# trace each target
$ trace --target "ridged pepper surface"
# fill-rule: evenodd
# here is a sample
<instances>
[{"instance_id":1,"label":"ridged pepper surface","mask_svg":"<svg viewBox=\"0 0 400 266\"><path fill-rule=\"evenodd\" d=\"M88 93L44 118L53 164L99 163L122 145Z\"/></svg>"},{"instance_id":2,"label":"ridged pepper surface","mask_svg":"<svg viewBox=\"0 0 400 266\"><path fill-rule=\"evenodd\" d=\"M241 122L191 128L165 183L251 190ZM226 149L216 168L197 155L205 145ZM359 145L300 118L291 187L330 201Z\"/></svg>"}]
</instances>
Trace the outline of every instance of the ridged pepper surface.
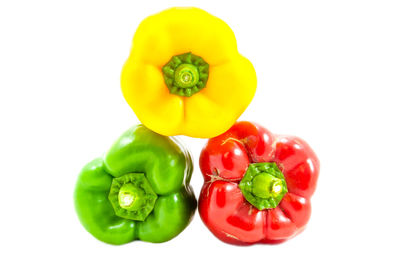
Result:
<instances>
[{"instance_id":1,"label":"ridged pepper surface","mask_svg":"<svg viewBox=\"0 0 400 266\"><path fill-rule=\"evenodd\" d=\"M298 137L279 135L275 135L259 125L248 122L238 122L227 132L217 137L210 139L202 151L200 158L200 166L205 181L199 199L199 213L204 223L215 236L225 242L238 245L247 245L257 243L280 243L295 236L304 229L310 217L311 211L310 199L315 190L319 171L319 161L315 154L306 142Z\"/></svg>"},{"instance_id":2,"label":"ridged pepper surface","mask_svg":"<svg viewBox=\"0 0 400 266\"><path fill-rule=\"evenodd\" d=\"M171 8L147 18L140 24L134 36L131 52L123 68L121 78L121 86L124 97L139 119L146 127L160 134L169 136L176 135L183 135L202 138L209 138L221 134L230 128L250 103L255 93L257 83L255 70L249 60L239 54L235 37L228 25L220 19L198 8Z\"/></svg>"},{"instance_id":3,"label":"ridged pepper surface","mask_svg":"<svg viewBox=\"0 0 400 266\"><path fill-rule=\"evenodd\" d=\"M175 237L190 223L196 208L196 199L189 184L192 172L192 161L189 152L174 138L162 136L151 131L140 124L128 130L115 142L103 158L97 158L85 166L80 173L75 190L74 198L77 214L83 226L96 238L107 243L119 245L136 240L141 240L149 242L165 242Z\"/></svg>"}]
</instances>

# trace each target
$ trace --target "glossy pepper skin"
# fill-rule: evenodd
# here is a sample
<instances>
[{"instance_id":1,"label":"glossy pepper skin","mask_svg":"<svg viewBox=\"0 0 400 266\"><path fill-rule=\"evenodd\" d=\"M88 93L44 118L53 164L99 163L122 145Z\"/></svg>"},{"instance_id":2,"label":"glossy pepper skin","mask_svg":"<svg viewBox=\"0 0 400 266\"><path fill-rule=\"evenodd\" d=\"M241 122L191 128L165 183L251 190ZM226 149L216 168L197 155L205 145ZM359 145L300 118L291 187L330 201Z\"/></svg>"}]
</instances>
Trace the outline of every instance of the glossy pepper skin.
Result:
<instances>
[{"instance_id":1,"label":"glossy pepper skin","mask_svg":"<svg viewBox=\"0 0 400 266\"><path fill-rule=\"evenodd\" d=\"M227 24L220 19L198 8L172 8L149 17L140 24L134 36L130 55L123 68L121 78L121 86L124 97L139 119L146 127L160 134L169 136L178 135L184 135L192 137L209 138L221 134L230 128L250 103L255 93L257 83L255 70L249 60L239 54L234 34Z\"/></svg>"},{"instance_id":2,"label":"glossy pepper skin","mask_svg":"<svg viewBox=\"0 0 400 266\"><path fill-rule=\"evenodd\" d=\"M165 242L175 237L190 223L196 208L196 199L189 184L192 172L192 161L189 152L173 138L162 136L151 131L142 125L138 125L125 132L112 146L103 158L97 158L85 166L82 170L77 181L74 196L75 206L79 219L88 232L101 241L111 244L120 245L136 240L141 240L149 242Z\"/></svg>"},{"instance_id":3,"label":"glossy pepper skin","mask_svg":"<svg viewBox=\"0 0 400 266\"><path fill-rule=\"evenodd\" d=\"M199 212L202 220L212 233L221 240L227 243L239 245L248 245L258 243L280 243L295 236L304 229L310 217L311 211L310 199L315 190L319 171L319 161L315 154L306 142L298 137L278 135L274 135L266 129L256 124L242 121L238 122L222 135L209 140L200 155L200 167L205 180L199 199ZM261 170L252 175L255 166L266 170ZM254 177L250 183L244 179L250 176ZM254 200L256 198L254 205L246 199ZM246 186L252 189L243 192ZM262 204L273 205L266 208Z\"/></svg>"}]
</instances>

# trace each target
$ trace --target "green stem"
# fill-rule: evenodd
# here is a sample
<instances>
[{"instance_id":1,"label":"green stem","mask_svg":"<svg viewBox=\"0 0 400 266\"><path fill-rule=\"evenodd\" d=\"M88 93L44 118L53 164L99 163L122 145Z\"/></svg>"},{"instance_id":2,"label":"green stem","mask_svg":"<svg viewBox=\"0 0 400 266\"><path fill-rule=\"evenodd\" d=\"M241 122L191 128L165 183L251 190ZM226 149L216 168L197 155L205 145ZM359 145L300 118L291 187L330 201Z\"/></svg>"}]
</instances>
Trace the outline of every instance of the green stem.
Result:
<instances>
[{"instance_id":1,"label":"green stem","mask_svg":"<svg viewBox=\"0 0 400 266\"><path fill-rule=\"evenodd\" d=\"M146 217L150 214L154 207L157 198L157 194L155 194L144 174L140 173L130 173L117 178L114 178L111 186L109 195L108 197L114 209L116 215L120 217L133 220L144 221Z\"/></svg>"},{"instance_id":2,"label":"green stem","mask_svg":"<svg viewBox=\"0 0 400 266\"><path fill-rule=\"evenodd\" d=\"M287 187L284 176L275 163L254 163L249 165L248 169L240 183L239 187L247 201L260 210L276 208L284 196L287 192Z\"/></svg>"},{"instance_id":3,"label":"green stem","mask_svg":"<svg viewBox=\"0 0 400 266\"><path fill-rule=\"evenodd\" d=\"M119 191L118 196L118 200L120 207L129 210L134 207L138 199L140 199L141 194L137 187L135 186L131 183L127 183L122 186Z\"/></svg>"},{"instance_id":4,"label":"green stem","mask_svg":"<svg viewBox=\"0 0 400 266\"><path fill-rule=\"evenodd\" d=\"M167 64L163 66L162 70L163 72L164 80L171 94L175 94L181 96L189 97L198 92L205 87L208 79L209 73L209 65L200 57L193 54L189 52L184 54L173 56Z\"/></svg>"},{"instance_id":5,"label":"green stem","mask_svg":"<svg viewBox=\"0 0 400 266\"><path fill-rule=\"evenodd\" d=\"M256 196L262 198L266 198L272 197L281 193L283 184L282 186L283 181L282 180L271 175L267 173L262 172L254 177L252 187L252 193Z\"/></svg>"},{"instance_id":6,"label":"green stem","mask_svg":"<svg viewBox=\"0 0 400 266\"><path fill-rule=\"evenodd\" d=\"M188 64L182 64L178 66L178 67L175 71L175 82L179 87L184 88L189 88L195 86L198 82L199 78L199 74L198 70L194 65Z\"/></svg>"}]
</instances>

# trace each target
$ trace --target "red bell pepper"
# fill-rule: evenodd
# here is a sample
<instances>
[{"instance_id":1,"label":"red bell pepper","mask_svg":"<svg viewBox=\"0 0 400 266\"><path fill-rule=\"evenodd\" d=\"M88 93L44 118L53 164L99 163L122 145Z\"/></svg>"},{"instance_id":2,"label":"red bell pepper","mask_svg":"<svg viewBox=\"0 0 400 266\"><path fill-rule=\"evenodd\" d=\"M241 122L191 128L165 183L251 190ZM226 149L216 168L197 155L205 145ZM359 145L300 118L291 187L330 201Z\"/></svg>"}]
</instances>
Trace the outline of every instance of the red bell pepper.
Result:
<instances>
[{"instance_id":1,"label":"red bell pepper","mask_svg":"<svg viewBox=\"0 0 400 266\"><path fill-rule=\"evenodd\" d=\"M257 243L279 243L293 237L302 231L310 218L311 211L310 198L315 191L319 170L319 161L315 154L306 142L299 138L291 136L275 135L259 125L248 122L238 122L225 133L209 140L200 155L200 167L205 180L199 199L199 213L204 223L215 236L221 240L230 244L245 245Z\"/></svg>"}]
</instances>

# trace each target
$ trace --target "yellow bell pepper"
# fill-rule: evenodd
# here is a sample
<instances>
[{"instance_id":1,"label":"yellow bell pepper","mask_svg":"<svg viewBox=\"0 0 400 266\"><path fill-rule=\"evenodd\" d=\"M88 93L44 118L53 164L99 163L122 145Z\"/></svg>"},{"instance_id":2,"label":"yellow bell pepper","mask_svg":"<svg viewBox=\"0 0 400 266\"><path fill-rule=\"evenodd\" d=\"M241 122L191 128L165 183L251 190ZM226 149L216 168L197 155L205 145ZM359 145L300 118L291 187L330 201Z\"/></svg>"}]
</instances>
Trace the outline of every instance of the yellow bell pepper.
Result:
<instances>
[{"instance_id":1,"label":"yellow bell pepper","mask_svg":"<svg viewBox=\"0 0 400 266\"><path fill-rule=\"evenodd\" d=\"M249 60L238 53L235 36L227 24L221 20L198 8L171 8L149 17L140 24L135 34L130 55L123 68L121 79L121 85L124 97L142 123L150 129L160 134L169 136L176 135L183 135L202 138L210 138L221 134L230 128L250 103L255 93L257 83L255 70Z\"/></svg>"}]
</instances>

